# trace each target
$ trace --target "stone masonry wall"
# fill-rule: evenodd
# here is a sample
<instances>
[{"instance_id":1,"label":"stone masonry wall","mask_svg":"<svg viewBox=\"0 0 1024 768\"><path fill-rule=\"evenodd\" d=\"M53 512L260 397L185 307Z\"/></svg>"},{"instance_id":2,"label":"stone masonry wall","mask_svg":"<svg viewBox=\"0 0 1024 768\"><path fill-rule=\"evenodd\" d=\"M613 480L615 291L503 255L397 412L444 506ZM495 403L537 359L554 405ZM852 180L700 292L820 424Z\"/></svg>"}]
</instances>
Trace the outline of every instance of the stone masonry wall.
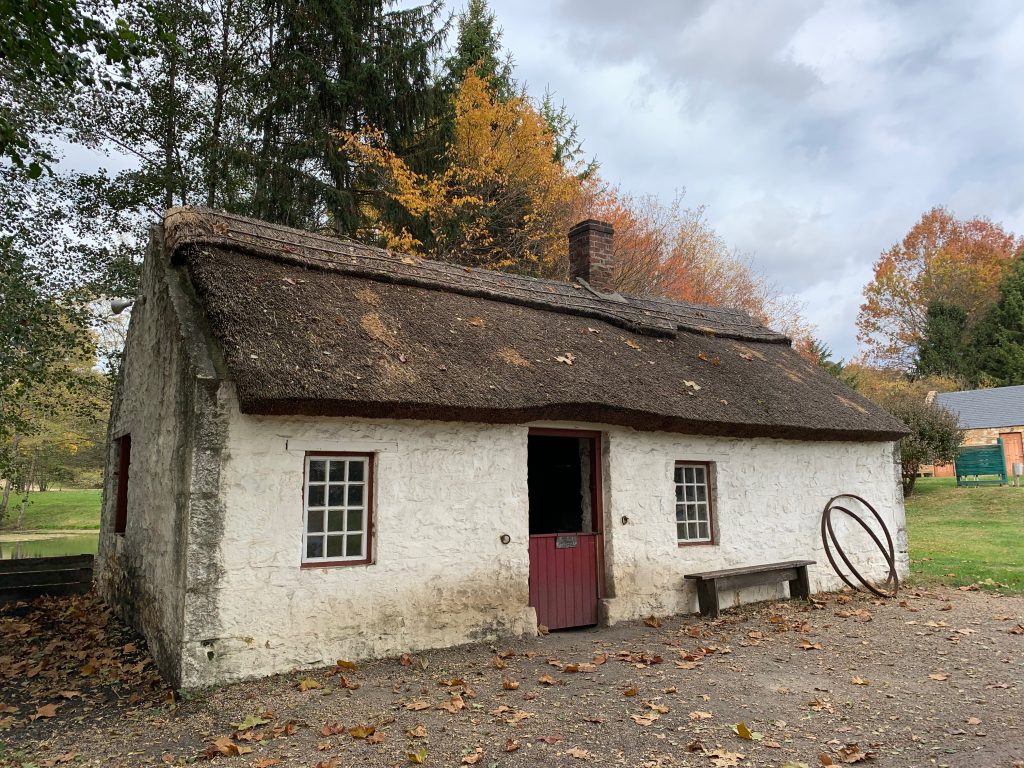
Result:
<instances>
[{"instance_id":1,"label":"stone masonry wall","mask_svg":"<svg viewBox=\"0 0 1024 768\"><path fill-rule=\"evenodd\" d=\"M207 633L188 631L183 648L184 683L194 685L333 663L335 659L374 657L536 631L535 613L528 605L528 553L527 426L241 415L227 397L229 455L219 473L224 507L223 535L217 552L207 552L220 574L210 602L218 612ZM689 437L612 428L604 431L606 586L603 614L607 622L696 610L695 596L682 574L693 571L798 558L816 559L811 584L819 590L840 585L828 569L817 532L821 510L830 496L843 492L860 493L886 515L899 550L901 574L907 567L903 510L891 443L822 443ZM366 565L301 569L303 460L306 451L351 451L375 453L374 562ZM718 540L715 545L678 547L675 539L673 469L676 459L715 461ZM784 595L785 586L722 596L723 605ZM878 564L880 559L853 538L850 551ZM543 425L600 429L600 425Z\"/></svg>"}]
</instances>

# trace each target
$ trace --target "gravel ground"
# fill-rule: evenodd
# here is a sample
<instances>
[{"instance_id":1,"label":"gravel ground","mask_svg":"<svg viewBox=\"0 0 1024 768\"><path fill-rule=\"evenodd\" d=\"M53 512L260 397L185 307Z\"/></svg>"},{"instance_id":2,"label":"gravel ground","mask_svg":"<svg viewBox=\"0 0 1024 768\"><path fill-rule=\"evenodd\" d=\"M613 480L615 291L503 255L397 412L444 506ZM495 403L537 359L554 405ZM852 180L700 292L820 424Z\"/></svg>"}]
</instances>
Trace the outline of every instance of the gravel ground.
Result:
<instances>
[{"instance_id":1,"label":"gravel ground","mask_svg":"<svg viewBox=\"0 0 1024 768\"><path fill-rule=\"evenodd\" d=\"M1024 766L1024 599L980 591L904 591L899 600L883 601L840 594L818 595L812 603L765 603L735 610L714 621L684 616L480 645L289 674L182 695L167 691L153 671L141 643L99 608L93 597L56 599L33 611L0 616L0 765L165 766L208 761L215 766L338 768L350 766L582 766L816 766L853 763L881 766Z\"/></svg>"}]
</instances>

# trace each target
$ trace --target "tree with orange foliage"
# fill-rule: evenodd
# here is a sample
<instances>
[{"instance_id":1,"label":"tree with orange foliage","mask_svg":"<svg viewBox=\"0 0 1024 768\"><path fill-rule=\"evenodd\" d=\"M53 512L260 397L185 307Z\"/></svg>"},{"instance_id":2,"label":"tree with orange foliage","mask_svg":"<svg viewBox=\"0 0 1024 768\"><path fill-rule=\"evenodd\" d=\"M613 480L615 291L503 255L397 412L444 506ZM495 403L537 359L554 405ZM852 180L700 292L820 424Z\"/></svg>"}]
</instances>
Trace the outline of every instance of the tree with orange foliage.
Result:
<instances>
[{"instance_id":1,"label":"tree with orange foliage","mask_svg":"<svg viewBox=\"0 0 1024 768\"><path fill-rule=\"evenodd\" d=\"M864 290L864 300L857 318L858 339L865 348L868 360L881 365L909 371L915 361L926 323L928 306L934 301L941 301L961 307L966 312L969 326L999 297L999 285L1024 241L986 218L958 219L944 207L935 207L924 214L903 239L881 254L874 266L874 277Z\"/></svg>"},{"instance_id":2,"label":"tree with orange foliage","mask_svg":"<svg viewBox=\"0 0 1024 768\"><path fill-rule=\"evenodd\" d=\"M426 224L397 229L386 224L394 218L372 214L373 231L361 233L363 237L375 236L391 248L461 264L549 277L564 277L567 260L566 233L573 222L582 185L573 170L556 160L555 139L547 123L525 96L498 99L488 87L488 80L469 70L452 102L455 114L453 137L445 152L444 170L432 175L416 174L388 148L384 135L370 131L341 135L342 150L358 171L360 183L377 192L382 204L398 204L410 218Z\"/></svg>"},{"instance_id":3,"label":"tree with orange foliage","mask_svg":"<svg viewBox=\"0 0 1024 768\"><path fill-rule=\"evenodd\" d=\"M703 207L684 208L679 195L667 206L652 196L636 197L623 193L619 188L608 188L592 193L584 205L588 216L609 222L614 228L612 286L622 293L659 296L681 301L742 309L764 324L792 336L797 349L816 363L817 355L811 350L812 326L801 316L798 302L782 295L762 276L756 273L748 259L730 250L723 238L708 224Z\"/></svg>"}]
</instances>

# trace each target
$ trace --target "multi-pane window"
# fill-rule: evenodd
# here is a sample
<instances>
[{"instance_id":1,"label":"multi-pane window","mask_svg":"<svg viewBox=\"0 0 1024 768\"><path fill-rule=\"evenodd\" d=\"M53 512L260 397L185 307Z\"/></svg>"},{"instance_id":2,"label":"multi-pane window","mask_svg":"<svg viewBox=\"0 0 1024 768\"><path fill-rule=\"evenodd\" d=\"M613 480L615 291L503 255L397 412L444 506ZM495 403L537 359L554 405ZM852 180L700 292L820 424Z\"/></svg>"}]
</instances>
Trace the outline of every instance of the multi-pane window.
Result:
<instances>
[{"instance_id":1,"label":"multi-pane window","mask_svg":"<svg viewBox=\"0 0 1024 768\"><path fill-rule=\"evenodd\" d=\"M705 463L685 463L681 462L676 464L674 473L675 489L677 540L679 544L692 543L711 543L714 539L711 495L709 474L710 466Z\"/></svg>"},{"instance_id":2,"label":"multi-pane window","mask_svg":"<svg viewBox=\"0 0 1024 768\"><path fill-rule=\"evenodd\" d=\"M311 455L306 456L304 499L303 564L318 564L366 563L370 560L371 508L371 457L367 455Z\"/></svg>"}]
</instances>

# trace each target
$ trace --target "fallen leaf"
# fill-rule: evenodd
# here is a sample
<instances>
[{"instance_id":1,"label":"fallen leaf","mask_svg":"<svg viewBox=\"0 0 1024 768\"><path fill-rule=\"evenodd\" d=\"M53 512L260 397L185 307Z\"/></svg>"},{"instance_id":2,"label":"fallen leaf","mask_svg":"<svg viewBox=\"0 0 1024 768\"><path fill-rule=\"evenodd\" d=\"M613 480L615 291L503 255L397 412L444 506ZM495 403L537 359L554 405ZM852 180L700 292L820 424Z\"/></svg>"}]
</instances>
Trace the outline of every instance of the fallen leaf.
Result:
<instances>
[{"instance_id":1,"label":"fallen leaf","mask_svg":"<svg viewBox=\"0 0 1024 768\"><path fill-rule=\"evenodd\" d=\"M555 357L555 360L570 366L574 365L575 358L574 353L568 352L563 355Z\"/></svg>"},{"instance_id":2,"label":"fallen leaf","mask_svg":"<svg viewBox=\"0 0 1024 768\"><path fill-rule=\"evenodd\" d=\"M345 660L336 660L336 666L342 669L349 671L356 671L359 667L353 662Z\"/></svg>"},{"instance_id":3,"label":"fallen leaf","mask_svg":"<svg viewBox=\"0 0 1024 768\"><path fill-rule=\"evenodd\" d=\"M497 655L492 658L492 664L495 668L500 669L504 669L508 667L508 663L504 659Z\"/></svg>"},{"instance_id":4,"label":"fallen leaf","mask_svg":"<svg viewBox=\"0 0 1024 768\"><path fill-rule=\"evenodd\" d=\"M425 738L427 734L426 727L420 723L413 728L406 731L407 736L411 738Z\"/></svg>"},{"instance_id":5,"label":"fallen leaf","mask_svg":"<svg viewBox=\"0 0 1024 768\"><path fill-rule=\"evenodd\" d=\"M840 758L845 763L854 763L874 759L877 753L871 752L862 752L857 744L852 744L848 744L840 748L836 751Z\"/></svg>"},{"instance_id":6,"label":"fallen leaf","mask_svg":"<svg viewBox=\"0 0 1024 768\"><path fill-rule=\"evenodd\" d=\"M855 685L868 686L871 682L858 676L851 677L851 683Z\"/></svg>"},{"instance_id":7,"label":"fallen leaf","mask_svg":"<svg viewBox=\"0 0 1024 768\"><path fill-rule=\"evenodd\" d=\"M383 732L379 731L376 731L366 738L366 743L376 745L384 742L385 736Z\"/></svg>"},{"instance_id":8,"label":"fallen leaf","mask_svg":"<svg viewBox=\"0 0 1024 768\"><path fill-rule=\"evenodd\" d=\"M937 681L943 681L948 680L949 676L947 673L933 673L928 675L929 679Z\"/></svg>"},{"instance_id":9,"label":"fallen leaf","mask_svg":"<svg viewBox=\"0 0 1024 768\"><path fill-rule=\"evenodd\" d=\"M556 680L551 676L546 674L538 678L538 682L544 685L550 686L558 684Z\"/></svg>"},{"instance_id":10,"label":"fallen leaf","mask_svg":"<svg viewBox=\"0 0 1024 768\"><path fill-rule=\"evenodd\" d=\"M426 760L428 753L427 748L422 748L414 752L407 753L407 758L410 764L423 764Z\"/></svg>"},{"instance_id":11,"label":"fallen leaf","mask_svg":"<svg viewBox=\"0 0 1024 768\"><path fill-rule=\"evenodd\" d=\"M811 643L807 638L802 638L799 647L803 650L821 650L822 648L821 643Z\"/></svg>"},{"instance_id":12,"label":"fallen leaf","mask_svg":"<svg viewBox=\"0 0 1024 768\"><path fill-rule=\"evenodd\" d=\"M450 700L439 705L438 705L437 709L441 709L453 714L465 708L465 704L463 699L459 694L455 694Z\"/></svg>"},{"instance_id":13,"label":"fallen leaf","mask_svg":"<svg viewBox=\"0 0 1024 768\"><path fill-rule=\"evenodd\" d=\"M298 682L298 689L301 691L306 691L314 689L318 689L322 687L318 681L310 678L304 678Z\"/></svg>"},{"instance_id":14,"label":"fallen leaf","mask_svg":"<svg viewBox=\"0 0 1024 768\"><path fill-rule=\"evenodd\" d=\"M521 744L517 741L512 739L508 739L505 745L504 750L506 752L513 752L520 749Z\"/></svg>"},{"instance_id":15,"label":"fallen leaf","mask_svg":"<svg viewBox=\"0 0 1024 768\"><path fill-rule=\"evenodd\" d=\"M243 731L252 729L270 722L270 720L262 718L254 714L249 714L242 722L231 724L238 731Z\"/></svg>"},{"instance_id":16,"label":"fallen leaf","mask_svg":"<svg viewBox=\"0 0 1024 768\"><path fill-rule=\"evenodd\" d=\"M979 725L983 722L979 718L975 717L971 717L966 720L966 723L973 726Z\"/></svg>"},{"instance_id":17,"label":"fallen leaf","mask_svg":"<svg viewBox=\"0 0 1024 768\"><path fill-rule=\"evenodd\" d=\"M662 620L656 616L652 615L644 619L644 624L649 627L656 628L660 628L662 625Z\"/></svg>"},{"instance_id":18,"label":"fallen leaf","mask_svg":"<svg viewBox=\"0 0 1024 768\"><path fill-rule=\"evenodd\" d=\"M504 690L517 690L520 686L520 682L507 677L503 679L502 686Z\"/></svg>"},{"instance_id":19,"label":"fallen leaf","mask_svg":"<svg viewBox=\"0 0 1024 768\"><path fill-rule=\"evenodd\" d=\"M464 756L461 761L461 764L474 765L480 761L484 756L483 748L477 747L474 751Z\"/></svg>"},{"instance_id":20,"label":"fallen leaf","mask_svg":"<svg viewBox=\"0 0 1024 768\"><path fill-rule=\"evenodd\" d=\"M371 726L364 725L358 726L349 729L348 732L351 737L357 739L366 739L375 733L375 728Z\"/></svg>"},{"instance_id":21,"label":"fallen leaf","mask_svg":"<svg viewBox=\"0 0 1024 768\"><path fill-rule=\"evenodd\" d=\"M273 766L281 764L281 759L277 758L263 758L256 761L252 764L252 768L270 768Z\"/></svg>"},{"instance_id":22,"label":"fallen leaf","mask_svg":"<svg viewBox=\"0 0 1024 768\"><path fill-rule=\"evenodd\" d=\"M418 711L428 709L432 706L430 702L421 700L416 700L406 704L405 709L412 711Z\"/></svg>"},{"instance_id":23,"label":"fallen leaf","mask_svg":"<svg viewBox=\"0 0 1024 768\"><path fill-rule=\"evenodd\" d=\"M340 675L340 684L342 688L350 690L356 690L360 688L361 684L357 682L349 680L348 676Z\"/></svg>"},{"instance_id":24,"label":"fallen leaf","mask_svg":"<svg viewBox=\"0 0 1024 768\"><path fill-rule=\"evenodd\" d=\"M661 717L657 712L650 712L652 713L639 715L637 714L631 715L631 719L637 724L645 727L651 725Z\"/></svg>"},{"instance_id":25,"label":"fallen leaf","mask_svg":"<svg viewBox=\"0 0 1024 768\"><path fill-rule=\"evenodd\" d=\"M689 713L689 718L694 721L698 721L703 720L710 719L713 717L713 713L702 711L694 711Z\"/></svg>"},{"instance_id":26,"label":"fallen leaf","mask_svg":"<svg viewBox=\"0 0 1024 768\"><path fill-rule=\"evenodd\" d=\"M578 747L574 747L566 751L566 754L574 758L581 760L587 760L592 756L590 752L584 749Z\"/></svg>"},{"instance_id":27,"label":"fallen leaf","mask_svg":"<svg viewBox=\"0 0 1024 768\"><path fill-rule=\"evenodd\" d=\"M58 705L54 704L49 704L38 707L35 714L29 715L29 720L34 721L40 718L51 718L56 716Z\"/></svg>"}]
</instances>

